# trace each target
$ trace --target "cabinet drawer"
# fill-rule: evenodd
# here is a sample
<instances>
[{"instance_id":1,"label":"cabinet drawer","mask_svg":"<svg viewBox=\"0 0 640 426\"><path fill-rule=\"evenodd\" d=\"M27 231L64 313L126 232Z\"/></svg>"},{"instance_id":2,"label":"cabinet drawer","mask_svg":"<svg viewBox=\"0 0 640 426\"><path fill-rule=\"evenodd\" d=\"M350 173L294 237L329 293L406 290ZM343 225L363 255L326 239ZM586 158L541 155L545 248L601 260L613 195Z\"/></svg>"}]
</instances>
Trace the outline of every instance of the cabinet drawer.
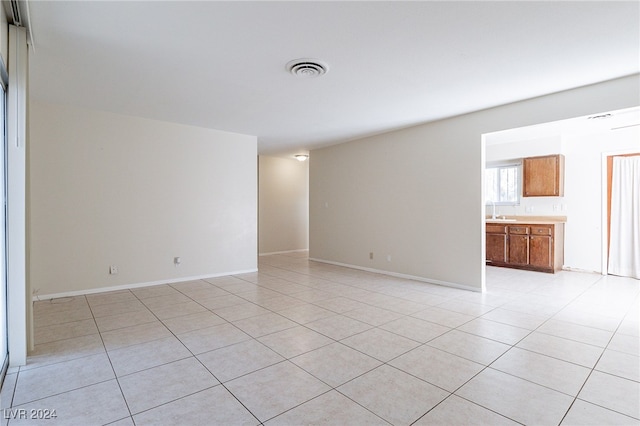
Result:
<instances>
[{"instance_id":1,"label":"cabinet drawer","mask_svg":"<svg viewBox=\"0 0 640 426\"><path fill-rule=\"evenodd\" d=\"M546 225L542 226L531 226L531 234L534 235L540 235L551 236L552 234L552 230L553 230L552 226Z\"/></svg>"},{"instance_id":2,"label":"cabinet drawer","mask_svg":"<svg viewBox=\"0 0 640 426\"><path fill-rule=\"evenodd\" d=\"M529 234L529 227L527 226L509 226L509 234L512 234L525 235Z\"/></svg>"},{"instance_id":3,"label":"cabinet drawer","mask_svg":"<svg viewBox=\"0 0 640 426\"><path fill-rule=\"evenodd\" d=\"M489 233L502 234L506 234L506 227L505 225L493 224L486 224L486 232Z\"/></svg>"}]
</instances>

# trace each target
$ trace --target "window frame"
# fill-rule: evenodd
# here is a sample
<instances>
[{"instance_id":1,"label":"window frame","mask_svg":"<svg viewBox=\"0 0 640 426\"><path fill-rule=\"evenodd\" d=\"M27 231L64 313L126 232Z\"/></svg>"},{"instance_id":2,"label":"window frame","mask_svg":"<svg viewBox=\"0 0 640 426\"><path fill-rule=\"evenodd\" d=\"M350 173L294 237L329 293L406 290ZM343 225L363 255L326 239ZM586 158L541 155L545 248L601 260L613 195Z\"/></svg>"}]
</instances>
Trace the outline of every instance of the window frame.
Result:
<instances>
[{"instance_id":1,"label":"window frame","mask_svg":"<svg viewBox=\"0 0 640 426\"><path fill-rule=\"evenodd\" d=\"M522 184L523 174L522 159L517 160L499 161L486 163L485 168L485 194L486 200L485 204L495 203L496 206L519 206L522 199ZM509 169L512 168L516 168L517 172L516 197L515 201L492 200L486 186L487 184L487 171L491 169L498 169L498 188L500 185L500 169Z\"/></svg>"}]
</instances>

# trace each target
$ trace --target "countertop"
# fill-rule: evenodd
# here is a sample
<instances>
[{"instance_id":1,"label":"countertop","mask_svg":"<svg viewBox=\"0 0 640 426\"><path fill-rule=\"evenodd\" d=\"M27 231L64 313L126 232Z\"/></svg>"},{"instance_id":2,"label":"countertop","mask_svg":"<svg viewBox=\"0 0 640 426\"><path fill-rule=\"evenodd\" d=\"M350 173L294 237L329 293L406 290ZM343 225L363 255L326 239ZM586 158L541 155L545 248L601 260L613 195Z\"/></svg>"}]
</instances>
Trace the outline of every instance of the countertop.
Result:
<instances>
[{"instance_id":1,"label":"countertop","mask_svg":"<svg viewBox=\"0 0 640 426\"><path fill-rule=\"evenodd\" d=\"M507 225L512 224L553 224L566 223L567 219L566 216L506 216L507 219L513 219L511 220L505 220L493 219L492 220L490 216L486 216L486 223L495 224L503 224ZM500 215L499 217L501 218L504 216Z\"/></svg>"}]
</instances>

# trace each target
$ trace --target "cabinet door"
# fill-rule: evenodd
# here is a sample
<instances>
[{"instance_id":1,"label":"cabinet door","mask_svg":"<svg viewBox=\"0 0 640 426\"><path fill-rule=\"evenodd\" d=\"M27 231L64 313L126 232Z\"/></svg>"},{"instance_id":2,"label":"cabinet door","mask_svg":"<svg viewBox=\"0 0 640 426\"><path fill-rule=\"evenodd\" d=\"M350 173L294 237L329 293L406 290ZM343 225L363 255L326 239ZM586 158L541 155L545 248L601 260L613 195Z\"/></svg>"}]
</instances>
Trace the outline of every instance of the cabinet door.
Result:
<instances>
[{"instance_id":1,"label":"cabinet door","mask_svg":"<svg viewBox=\"0 0 640 426\"><path fill-rule=\"evenodd\" d=\"M530 255L529 262L531 266L546 268L553 268L553 249L552 238L551 236L535 235L530 235L529 250Z\"/></svg>"},{"instance_id":2,"label":"cabinet door","mask_svg":"<svg viewBox=\"0 0 640 426\"><path fill-rule=\"evenodd\" d=\"M515 265L527 265L529 262L529 236L521 234L510 234L508 240L508 263Z\"/></svg>"},{"instance_id":3,"label":"cabinet door","mask_svg":"<svg viewBox=\"0 0 640 426\"><path fill-rule=\"evenodd\" d=\"M486 233L486 260L494 262L503 263L507 262L506 238L506 234L498 234Z\"/></svg>"},{"instance_id":4,"label":"cabinet door","mask_svg":"<svg viewBox=\"0 0 640 426\"><path fill-rule=\"evenodd\" d=\"M563 196L563 191L564 181L563 177L564 171L564 157L561 155L553 155L549 156L533 157L523 159L523 197L540 196Z\"/></svg>"}]
</instances>

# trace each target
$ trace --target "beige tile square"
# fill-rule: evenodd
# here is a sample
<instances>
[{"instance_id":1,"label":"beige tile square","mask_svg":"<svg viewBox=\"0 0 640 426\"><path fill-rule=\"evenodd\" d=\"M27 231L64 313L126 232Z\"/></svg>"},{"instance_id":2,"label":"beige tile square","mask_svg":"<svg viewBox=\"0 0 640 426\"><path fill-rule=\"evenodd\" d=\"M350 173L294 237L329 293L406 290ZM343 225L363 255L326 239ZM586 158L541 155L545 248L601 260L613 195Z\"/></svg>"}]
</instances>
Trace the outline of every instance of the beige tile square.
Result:
<instances>
[{"instance_id":1,"label":"beige tile square","mask_svg":"<svg viewBox=\"0 0 640 426\"><path fill-rule=\"evenodd\" d=\"M457 395L493 411L523 424L559 424L574 399L567 395L513 376L491 369L487 368L457 391Z\"/></svg>"},{"instance_id":2,"label":"beige tile square","mask_svg":"<svg viewBox=\"0 0 640 426\"><path fill-rule=\"evenodd\" d=\"M332 387L340 386L346 382L379 366L381 362L377 360L340 343L334 343L290 359L291 361L327 384Z\"/></svg>"},{"instance_id":3,"label":"beige tile square","mask_svg":"<svg viewBox=\"0 0 640 426\"><path fill-rule=\"evenodd\" d=\"M93 318L92 311L87 307L76 309L55 311L43 312L34 312L34 322L36 326L43 325L50 325L63 324L82 320L91 319Z\"/></svg>"},{"instance_id":4,"label":"beige tile square","mask_svg":"<svg viewBox=\"0 0 640 426\"><path fill-rule=\"evenodd\" d=\"M431 307L415 313L410 316L417 318L452 328L457 327L476 318L473 316L452 311L435 307Z\"/></svg>"},{"instance_id":5,"label":"beige tile square","mask_svg":"<svg viewBox=\"0 0 640 426\"><path fill-rule=\"evenodd\" d=\"M325 318L336 315L334 312L328 310L312 304L306 304L279 311L278 313L300 324L305 324Z\"/></svg>"},{"instance_id":6,"label":"beige tile square","mask_svg":"<svg viewBox=\"0 0 640 426\"><path fill-rule=\"evenodd\" d=\"M269 313L270 311L252 303L245 303L237 305L216 309L211 309L215 314L221 317L230 322L253 317L264 314Z\"/></svg>"},{"instance_id":7,"label":"beige tile square","mask_svg":"<svg viewBox=\"0 0 640 426\"><path fill-rule=\"evenodd\" d=\"M138 300L129 300L115 303L102 304L92 307L91 311L92 311L94 317L97 318L122 314L136 312L143 312L148 310L144 304Z\"/></svg>"},{"instance_id":8,"label":"beige tile square","mask_svg":"<svg viewBox=\"0 0 640 426\"><path fill-rule=\"evenodd\" d=\"M194 291L213 289L218 288L203 280L192 280L190 281L186 281L175 283L168 284L173 288L179 291L184 294Z\"/></svg>"},{"instance_id":9,"label":"beige tile square","mask_svg":"<svg viewBox=\"0 0 640 426\"><path fill-rule=\"evenodd\" d=\"M597 371L593 371L577 398L640 420L640 386L637 382Z\"/></svg>"},{"instance_id":10,"label":"beige tile square","mask_svg":"<svg viewBox=\"0 0 640 426\"><path fill-rule=\"evenodd\" d=\"M19 405L54 395L115 378L112 368L106 354L97 354L49 365L20 372L18 378L13 399L13 405Z\"/></svg>"},{"instance_id":11,"label":"beige tile square","mask_svg":"<svg viewBox=\"0 0 640 426\"><path fill-rule=\"evenodd\" d=\"M606 347L613 335L613 332L561 321L550 319L535 331L547 334L597 346Z\"/></svg>"},{"instance_id":12,"label":"beige tile square","mask_svg":"<svg viewBox=\"0 0 640 426\"><path fill-rule=\"evenodd\" d=\"M177 289L182 293L194 301L199 302L202 300L218 297L225 296L229 296L230 293L222 289L205 282L204 286L202 288L186 289Z\"/></svg>"},{"instance_id":13,"label":"beige tile square","mask_svg":"<svg viewBox=\"0 0 640 426\"><path fill-rule=\"evenodd\" d=\"M287 298L291 296L286 296L282 293L273 290L258 286L255 287L247 291L236 293L237 296L245 300L253 303L260 304L268 300L282 297Z\"/></svg>"},{"instance_id":14,"label":"beige tile square","mask_svg":"<svg viewBox=\"0 0 640 426\"><path fill-rule=\"evenodd\" d=\"M147 309L143 310L126 313L115 315L100 317L95 319L97 325L100 332L105 332L119 329L158 321L157 317Z\"/></svg>"},{"instance_id":15,"label":"beige tile square","mask_svg":"<svg viewBox=\"0 0 640 426\"><path fill-rule=\"evenodd\" d=\"M247 301L235 295L229 294L228 295L212 297L203 299L199 299L197 302L208 309L214 310L247 303Z\"/></svg>"},{"instance_id":16,"label":"beige tile square","mask_svg":"<svg viewBox=\"0 0 640 426\"><path fill-rule=\"evenodd\" d=\"M172 334L160 321L123 328L102 333L102 339L107 350L111 350L164 338L171 337Z\"/></svg>"},{"instance_id":17,"label":"beige tile square","mask_svg":"<svg viewBox=\"0 0 640 426\"><path fill-rule=\"evenodd\" d=\"M206 328L225 323L227 322L218 316L208 311L193 314L167 319L162 321L169 330L177 335L200 329Z\"/></svg>"},{"instance_id":18,"label":"beige tile square","mask_svg":"<svg viewBox=\"0 0 640 426\"><path fill-rule=\"evenodd\" d=\"M241 281L232 284L226 285L223 287L225 291L235 294L237 294L254 291L259 289L260 287L255 284L247 282Z\"/></svg>"},{"instance_id":19,"label":"beige tile square","mask_svg":"<svg viewBox=\"0 0 640 426\"><path fill-rule=\"evenodd\" d=\"M115 422L109 423L109 426L135 426L132 417L129 416Z\"/></svg>"},{"instance_id":20,"label":"beige tile square","mask_svg":"<svg viewBox=\"0 0 640 426\"><path fill-rule=\"evenodd\" d=\"M564 426L598 426L607 425L634 426L638 426L638 420L608 409L577 399L573 404L561 424Z\"/></svg>"},{"instance_id":21,"label":"beige tile square","mask_svg":"<svg viewBox=\"0 0 640 426\"><path fill-rule=\"evenodd\" d=\"M341 386L337 390L364 407L392 424L411 424L449 395L449 393L417 378L387 365L383 365Z\"/></svg>"},{"instance_id":22,"label":"beige tile square","mask_svg":"<svg viewBox=\"0 0 640 426\"><path fill-rule=\"evenodd\" d=\"M416 318L408 316L397 319L378 327L380 328L422 343L424 343L449 331L451 328Z\"/></svg>"},{"instance_id":23,"label":"beige tile square","mask_svg":"<svg viewBox=\"0 0 640 426\"><path fill-rule=\"evenodd\" d=\"M477 318L459 327L458 330L507 344L514 345L532 332L526 329L520 328L505 324L480 318Z\"/></svg>"},{"instance_id":24,"label":"beige tile square","mask_svg":"<svg viewBox=\"0 0 640 426\"><path fill-rule=\"evenodd\" d=\"M325 299L314 302L314 304L328 310L332 311L336 313L342 313L353 310L367 307L367 305L363 303L344 297L335 297L333 298Z\"/></svg>"},{"instance_id":25,"label":"beige tile square","mask_svg":"<svg viewBox=\"0 0 640 426\"><path fill-rule=\"evenodd\" d=\"M250 339L250 336L231 324L226 323L210 327L196 330L182 334L177 336L186 347L195 355L227 346Z\"/></svg>"},{"instance_id":26,"label":"beige tile square","mask_svg":"<svg viewBox=\"0 0 640 426\"><path fill-rule=\"evenodd\" d=\"M513 326L530 330L534 330L543 324L547 320L548 316L535 315L501 308L497 308L481 316L484 319L489 320Z\"/></svg>"},{"instance_id":27,"label":"beige tile square","mask_svg":"<svg viewBox=\"0 0 640 426\"><path fill-rule=\"evenodd\" d=\"M420 345L420 343L415 341L381 329L374 328L342 340L341 343L346 345L383 362L386 362Z\"/></svg>"},{"instance_id":28,"label":"beige tile square","mask_svg":"<svg viewBox=\"0 0 640 426\"><path fill-rule=\"evenodd\" d=\"M270 426L289 426L301 423L301 418L306 424L313 425L339 425L360 426L389 425L389 423L359 405L343 395L335 391L330 391L298 406L266 422L265 425Z\"/></svg>"},{"instance_id":29,"label":"beige tile square","mask_svg":"<svg viewBox=\"0 0 640 426\"><path fill-rule=\"evenodd\" d=\"M568 306L553 317L553 319L580 325L599 329L609 331L615 331L620 323L620 319L595 314L591 312L578 309L572 306Z\"/></svg>"},{"instance_id":30,"label":"beige tile square","mask_svg":"<svg viewBox=\"0 0 640 426\"><path fill-rule=\"evenodd\" d=\"M133 416L137 426L147 425L151 426L164 424L171 425L255 425L259 424L258 420L235 398L223 386L216 386L185 397Z\"/></svg>"},{"instance_id":31,"label":"beige tile square","mask_svg":"<svg viewBox=\"0 0 640 426\"><path fill-rule=\"evenodd\" d=\"M428 306L424 303L420 303L410 300L399 299L389 303L378 306L391 311L399 313L405 315L410 315L424 310Z\"/></svg>"},{"instance_id":32,"label":"beige tile square","mask_svg":"<svg viewBox=\"0 0 640 426\"><path fill-rule=\"evenodd\" d=\"M234 325L242 330L246 333L255 338L297 326L298 324L282 316L275 313L267 313L253 317L233 322Z\"/></svg>"},{"instance_id":33,"label":"beige tile square","mask_svg":"<svg viewBox=\"0 0 640 426\"><path fill-rule=\"evenodd\" d=\"M202 364L192 357L131 374L120 378L119 382L127 403L133 415L211 387L219 383Z\"/></svg>"},{"instance_id":34,"label":"beige tile square","mask_svg":"<svg viewBox=\"0 0 640 426\"><path fill-rule=\"evenodd\" d=\"M448 391L453 392L481 371L485 366L434 348L427 346L421 346L391 361L389 364L399 369Z\"/></svg>"},{"instance_id":35,"label":"beige tile square","mask_svg":"<svg viewBox=\"0 0 640 426\"><path fill-rule=\"evenodd\" d=\"M171 336L167 338L151 341L114 350L108 353L110 359L117 376L119 377L153 367L193 356L176 337Z\"/></svg>"},{"instance_id":36,"label":"beige tile square","mask_svg":"<svg viewBox=\"0 0 640 426\"><path fill-rule=\"evenodd\" d=\"M260 306L270 310L276 312L287 309L306 304L306 302L289 296L280 295L276 297L272 297L255 301L253 302Z\"/></svg>"},{"instance_id":37,"label":"beige tile square","mask_svg":"<svg viewBox=\"0 0 640 426\"><path fill-rule=\"evenodd\" d=\"M367 306L369 307L360 308L343 313L346 316L374 326L379 326L397 319L403 316L402 314L373 306Z\"/></svg>"},{"instance_id":38,"label":"beige tile square","mask_svg":"<svg viewBox=\"0 0 640 426\"><path fill-rule=\"evenodd\" d=\"M372 326L357 320L340 315L334 315L305 324L305 326L335 340L340 340L367 330L372 328Z\"/></svg>"},{"instance_id":39,"label":"beige tile square","mask_svg":"<svg viewBox=\"0 0 640 426\"><path fill-rule=\"evenodd\" d=\"M528 336L516 345L518 347L580 365L589 368L593 368L598 360L603 351L603 348L582 343L541 333L534 332Z\"/></svg>"},{"instance_id":40,"label":"beige tile square","mask_svg":"<svg viewBox=\"0 0 640 426\"><path fill-rule=\"evenodd\" d=\"M637 336L621 334L622 333L616 333L607 347L609 349L637 356L640 356L640 340Z\"/></svg>"},{"instance_id":41,"label":"beige tile square","mask_svg":"<svg viewBox=\"0 0 640 426\"><path fill-rule=\"evenodd\" d=\"M259 338L258 340L276 352L287 359L299 355L326 345L332 343L333 340L302 326L298 326Z\"/></svg>"},{"instance_id":42,"label":"beige tile square","mask_svg":"<svg viewBox=\"0 0 640 426\"><path fill-rule=\"evenodd\" d=\"M451 395L415 423L415 426L429 425L440 426L462 425L469 426L502 425L507 426L511 425L516 426L518 423L455 395Z\"/></svg>"},{"instance_id":43,"label":"beige tile square","mask_svg":"<svg viewBox=\"0 0 640 426\"><path fill-rule=\"evenodd\" d=\"M87 301L91 307L94 307L105 304L109 304L123 302L128 302L132 301L137 300L136 296L129 290L121 290L117 291L98 293L86 295Z\"/></svg>"},{"instance_id":44,"label":"beige tile square","mask_svg":"<svg viewBox=\"0 0 640 426\"><path fill-rule=\"evenodd\" d=\"M481 364L488 365L509 349L511 346L492 340L455 330L449 332L428 342L427 345L431 346Z\"/></svg>"},{"instance_id":45,"label":"beige tile square","mask_svg":"<svg viewBox=\"0 0 640 426\"><path fill-rule=\"evenodd\" d=\"M192 301L185 302L176 304L166 305L155 307L150 308L154 315L161 320L163 320L186 315L207 311L207 309L201 305L197 303Z\"/></svg>"},{"instance_id":46,"label":"beige tile square","mask_svg":"<svg viewBox=\"0 0 640 426\"><path fill-rule=\"evenodd\" d=\"M150 297L142 299L142 303L146 306L151 310L163 307L190 302L192 302L192 300L178 291L172 289L173 293L165 295L159 296Z\"/></svg>"},{"instance_id":47,"label":"beige tile square","mask_svg":"<svg viewBox=\"0 0 640 426\"><path fill-rule=\"evenodd\" d=\"M636 337L640 337L640 316L637 312L633 313L630 312L625 318L620 325L618 329L618 333L622 334Z\"/></svg>"},{"instance_id":48,"label":"beige tile square","mask_svg":"<svg viewBox=\"0 0 640 426\"><path fill-rule=\"evenodd\" d=\"M34 410L41 410L46 409L55 410L56 418L49 420L42 420L41 424L58 424L75 425L108 424L129 416L129 411L116 380L111 380L87 386L74 390L58 394L23 405L14 408L26 410L27 414ZM34 424L31 419L11 420L11 425Z\"/></svg>"},{"instance_id":49,"label":"beige tile square","mask_svg":"<svg viewBox=\"0 0 640 426\"><path fill-rule=\"evenodd\" d=\"M34 329L34 338L36 344L40 344L93 334L97 334L98 332L95 321L92 319L81 320L79 321L40 327Z\"/></svg>"},{"instance_id":50,"label":"beige tile square","mask_svg":"<svg viewBox=\"0 0 640 426\"><path fill-rule=\"evenodd\" d=\"M84 336L46 343L36 345L35 350L30 353L27 359L27 365L20 367L20 371L22 371L55 363L97 354L105 352L104 344L99 334L93 334Z\"/></svg>"},{"instance_id":51,"label":"beige tile square","mask_svg":"<svg viewBox=\"0 0 640 426\"><path fill-rule=\"evenodd\" d=\"M335 297L334 293L327 291L315 289L310 289L304 291L295 293L294 297L300 300L304 301L308 303L313 303L318 301L327 299Z\"/></svg>"},{"instance_id":52,"label":"beige tile square","mask_svg":"<svg viewBox=\"0 0 640 426\"><path fill-rule=\"evenodd\" d=\"M638 382L640 382L640 357L633 355L606 349L597 364L595 369L602 372L617 376Z\"/></svg>"},{"instance_id":53,"label":"beige tile square","mask_svg":"<svg viewBox=\"0 0 640 426\"><path fill-rule=\"evenodd\" d=\"M155 285L133 289L131 291L137 298L142 300L155 297L168 296L172 296L180 293L170 285L166 284L161 285Z\"/></svg>"},{"instance_id":54,"label":"beige tile square","mask_svg":"<svg viewBox=\"0 0 640 426\"><path fill-rule=\"evenodd\" d=\"M574 396L576 396L587 379L591 371L590 369L571 363L547 356L519 348L512 348L491 365L492 368L521 378L543 386Z\"/></svg>"},{"instance_id":55,"label":"beige tile square","mask_svg":"<svg viewBox=\"0 0 640 426\"><path fill-rule=\"evenodd\" d=\"M446 309L452 311L476 317L480 316L494 309L494 307L482 304L457 300L448 300L444 302L437 305L438 308Z\"/></svg>"},{"instance_id":56,"label":"beige tile square","mask_svg":"<svg viewBox=\"0 0 640 426\"><path fill-rule=\"evenodd\" d=\"M252 339L211 351L200 354L197 357L214 375L219 381L223 383L236 378L283 361L285 359L264 345Z\"/></svg>"},{"instance_id":57,"label":"beige tile square","mask_svg":"<svg viewBox=\"0 0 640 426\"><path fill-rule=\"evenodd\" d=\"M262 422L272 418L317 396L330 390L328 386L288 361L285 361L228 382L224 385Z\"/></svg>"}]
</instances>

